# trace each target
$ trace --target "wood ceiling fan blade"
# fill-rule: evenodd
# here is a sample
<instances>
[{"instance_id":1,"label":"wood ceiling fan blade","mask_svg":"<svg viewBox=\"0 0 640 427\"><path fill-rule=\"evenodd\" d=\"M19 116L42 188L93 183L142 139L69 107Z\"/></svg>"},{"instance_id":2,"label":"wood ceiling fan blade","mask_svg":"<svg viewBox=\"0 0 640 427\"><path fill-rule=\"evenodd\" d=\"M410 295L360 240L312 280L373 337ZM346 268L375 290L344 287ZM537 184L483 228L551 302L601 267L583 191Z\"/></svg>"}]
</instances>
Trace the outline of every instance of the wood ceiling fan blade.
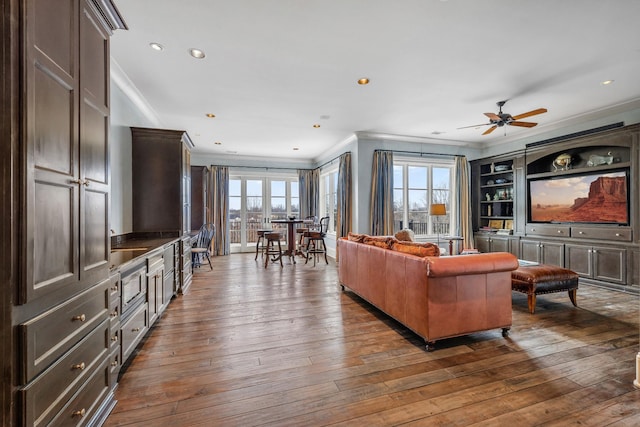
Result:
<instances>
[{"instance_id":1,"label":"wood ceiling fan blade","mask_svg":"<svg viewBox=\"0 0 640 427\"><path fill-rule=\"evenodd\" d=\"M498 122L502 120L501 117L494 113L484 113L490 120L494 121L498 121Z\"/></svg>"},{"instance_id":2,"label":"wood ceiling fan blade","mask_svg":"<svg viewBox=\"0 0 640 427\"><path fill-rule=\"evenodd\" d=\"M483 131L482 135L486 135L494 131L497 127L497 125L495 125L491 127L484 132Z\"/></svg>"},{"instance_id":3,"label":"wood ceiling fan blade","mask_svg":"<svg viewBox=\"0 0 640 427\"><path fill-rule=\"evenodd\" d=\"M530 122L514 121L507 123L510 125L530 128L535 126L539 123Z\"/></svg>"},{"instance_id":4,"label":"wood ceiling fan blade","mask_svg":"<svg viewBox=\"0 0 640 427\"><path fill-rule=\"evenodd\" d=\"M513 117L514 120L517 120L535 115L545 113L547 112L547 109L543 108L538 109L527 112L514 116Z\"/></svg>"}]
</instances>

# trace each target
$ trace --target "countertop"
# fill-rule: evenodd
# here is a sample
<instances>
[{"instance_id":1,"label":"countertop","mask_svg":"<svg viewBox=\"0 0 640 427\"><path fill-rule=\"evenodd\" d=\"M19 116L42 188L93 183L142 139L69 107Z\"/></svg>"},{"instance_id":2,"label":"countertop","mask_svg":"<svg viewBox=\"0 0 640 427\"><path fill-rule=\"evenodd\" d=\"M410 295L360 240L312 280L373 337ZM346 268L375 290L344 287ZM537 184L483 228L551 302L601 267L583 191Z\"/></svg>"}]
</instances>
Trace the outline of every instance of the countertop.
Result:
<instances>
[{"instance_id":1,"label":"countertop","mask_svg":"<svg viewBox=\"0 0 640 427\"><path fill-rule=\"evenodd\" d=\"M180 238L176 237L170 238L139 238L129 239L117 245L112 245L110 256L110 270L113 271L125 267L129 264L133 264L141 258L143 258L149 253L170 243L177 242Z\"/></svg>"}]
</instances>

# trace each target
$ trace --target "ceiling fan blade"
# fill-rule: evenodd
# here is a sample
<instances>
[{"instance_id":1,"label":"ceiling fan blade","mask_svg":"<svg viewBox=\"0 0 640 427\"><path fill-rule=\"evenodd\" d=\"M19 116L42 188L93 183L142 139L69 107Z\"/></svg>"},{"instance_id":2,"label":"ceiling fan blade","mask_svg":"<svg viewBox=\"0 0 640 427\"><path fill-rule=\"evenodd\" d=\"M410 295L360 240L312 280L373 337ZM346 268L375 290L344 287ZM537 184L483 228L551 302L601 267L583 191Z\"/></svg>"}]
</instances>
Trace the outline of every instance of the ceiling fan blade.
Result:
<instances>
[{"instance_id":1,"label":"ceiling fan blade","mask_svg":"<svg viewBox=\"0 0 640 427\"><path fill-rule=\"evenodd\" d=\"M475 125L460 127L456 129L458 129L473 128L483 126L491 125L491 123L482 123L484 124L479 124Z\"/></svg>"},{"instance_id":2,"label":"ceiling fan blade","mask_svg":"<svg viewBox=\"0 0 640 427\"><path fill-rule=\"evenodd\" d=\"M494 121L498 121L498 122L502 120L501 117L494 113L484 113L490 120Z\"/></svg>"},{"instance_id":3,"label":"ceiling fan blade","mask_svg":"<svg viewBox=\"0 0 640 427\"><path fill-rule=\"evenodd\" d=\"M539 109L534 110L524 113L514 116L513 117L514 120L517 120L535 115L545 113L547 112L547 109L543 108L539 108Z\"/></svg>"},{"instance_id":4,"label":"ceiling fan blade","mask_svg":"<svg viewBox=\"0 0 640 427\"><path fill-rule=\"evenodd\" d=\"M484 132L483 131L482 135L486 135L494 131L497 127L496 125L495 125L491 127Z\"/></svg>"},{"instance_id":5,"label":"ceiling fan blade","mask_svg":"<svg viewBox=\"0 0 640 427\"><path fill-rule=\"evenodd\" d=\"M529 128L533 127L537 125L537 123L531 122L514 121L507 123L510 125L521 127L525 127Z\"/></svg>"}]
</instances>

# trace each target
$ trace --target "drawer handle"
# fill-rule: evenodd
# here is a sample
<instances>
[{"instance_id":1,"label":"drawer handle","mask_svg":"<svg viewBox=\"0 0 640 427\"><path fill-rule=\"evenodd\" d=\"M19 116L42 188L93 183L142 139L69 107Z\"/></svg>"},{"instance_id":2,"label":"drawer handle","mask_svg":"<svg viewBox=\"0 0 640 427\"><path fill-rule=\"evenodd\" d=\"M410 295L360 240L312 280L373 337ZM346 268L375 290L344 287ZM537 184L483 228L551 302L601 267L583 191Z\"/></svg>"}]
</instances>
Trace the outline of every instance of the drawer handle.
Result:
<instances>
[{"instance_id":1,"label":"drawer handle","mask_svg":"<svg viewBox=\"0 0 640 427\"><path fill-rule=\"evenodd\" d=\"M561 234L564 232L561 230L557 230L557 233Z\"/></svg>"},{"instance_id":2,"label":"drawer handle","mask_svg":"<svg viewBox=\"0 0 640 427\"><path fill-rule=\"evenodd\" d=\"M111 341L113 342L117 342L118 341L118 337L117 335L113 335L115 336L111 337Z\"/></svg>"},{"instance_id":3,"label":"drawer handle","mask_svg":"<svg viewBox=\"0 0 640 427\"><path fill-rule=\"evenodd\" d=\"M622 235L620 233L616 233L615 235L616 237L620 237Z\"/></svg>"},{"instance_id":4,"label":"drawer handle","mask_svg":"<svg viewBox=\"0 0 640 427\"><path fill-rule=\"evenodd\" d=\"M78 321L83 322L87 319L86 318L85 314L80 314L82 315L77 315L72 318L73 321Z\"/></svg>"},{"instance_id":5,"label":"drawer handle","mask_svg":"<svg viewBox=\"0 0 640 427\"><path fill-rule=\"evenodd\" d=\"M86 411L83 407L81 410L74 411L72 414L72 416L76 417L84 417L86 413Z\"/></svg>"},{"instance_id":6,"label":"drawer handle","mask_svg":"<svg viewBox=\"0 0 640 427\"><path fill-rule=\"evenodd\" d=\"M110 288L112 290L110 291L117 292L118 290L118 286L116 285Z\"/></svg>"},{"instance_id":7,"label":"drawer handle","mask_svg":"<svg viewBox=\"0 0 640 427\"><path fill-rule=\"evenodd\" d=\"M115 367L119 364L118 363L117 361L113 361L112 363L111 361L111 366L114 367Z\"/></svg>"},{"instance_id":8,"label":"drawer handle","mask_svg":"<svg viewBox=\"0 0 640 427\"><path fill-rule=\"evenodd\" d=\"M113 317L117 317L118 313L116 309L115 311L113 311L110 315L113 319Z\"/></svg>"},{"instance_id":9,"label":"drawer handle","mask_svg":"<svg viewBox=\"0 0 640 427\"><path fill-rule=\"evenodd\" d=\"M580 231L579 234L582 235L585 233L582 231Z\"/></svg>"},{"instance_id":10,"label":"drawer handle","mask_svg":"<svg viewBox=\"0 0 640 427\"><path fill-rule=\"evenodd\" d=\"M80 362L82 363L72 365L72 369L77 370L84 370L85 368L85 364L84 362Z\"/></svg>"},{"instance_id":11,"label":"drawer handle","mask_svg":"<svg viewBox=\"0 0 640 427\"><path fill-rule=\"evenodd\" d=\"M134 328L133 327L132 332L139 332L140 330L140 328Z\"/></svg>"}]
</instances>

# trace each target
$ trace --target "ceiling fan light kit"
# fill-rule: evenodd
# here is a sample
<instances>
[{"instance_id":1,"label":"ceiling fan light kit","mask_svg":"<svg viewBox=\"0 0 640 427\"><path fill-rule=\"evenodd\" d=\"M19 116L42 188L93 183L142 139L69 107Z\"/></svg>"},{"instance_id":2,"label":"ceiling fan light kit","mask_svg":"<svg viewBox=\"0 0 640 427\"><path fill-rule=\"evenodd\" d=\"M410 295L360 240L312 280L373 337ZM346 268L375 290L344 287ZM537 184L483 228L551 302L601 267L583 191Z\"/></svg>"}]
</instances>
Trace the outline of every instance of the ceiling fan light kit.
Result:
<instances>
[{"instance_id":1,"label":"ceiling fan light kit","mask_svg":"<svg viewBox=\"0 0 640 427\"><path fill-rule=\"evenodd\" d=\"M490 125L491 127L482 133L482 135L487 135L494 131L497 127L502 127L506 125L531 128L539 124L534 122L521 121L520 119L548 112L546 108L540 108L513 116L511 114L502 112L502 108L508 100L503 100L496 103L499 108L499 113L484 113L489 119L489 123L480 124L478 125L467 126L457 129Z\"/></svg>"}]
</instances>

